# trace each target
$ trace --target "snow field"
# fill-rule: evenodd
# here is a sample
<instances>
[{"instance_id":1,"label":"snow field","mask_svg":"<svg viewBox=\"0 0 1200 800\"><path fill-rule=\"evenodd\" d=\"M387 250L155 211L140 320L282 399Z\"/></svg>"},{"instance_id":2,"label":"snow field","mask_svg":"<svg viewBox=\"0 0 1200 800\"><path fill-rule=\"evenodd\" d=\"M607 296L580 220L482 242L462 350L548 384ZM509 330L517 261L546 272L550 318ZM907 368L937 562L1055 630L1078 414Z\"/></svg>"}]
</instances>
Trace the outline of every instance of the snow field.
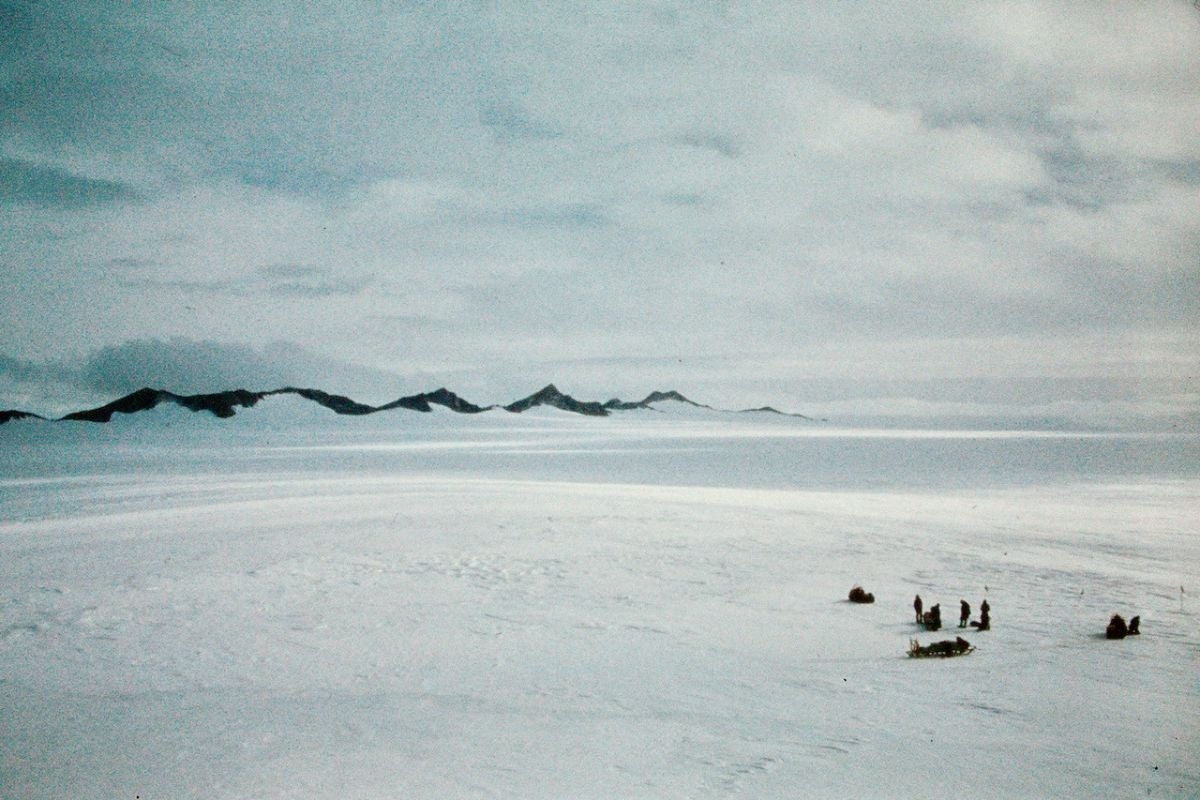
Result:
<instances>
[{"instance_id":1,"label":"snow field","mask_svg":"<svg viewBox=\"0 0 1200 800\"><path fill-rule=\"evenodd\" d=\"M15 499L0 528L0 796L16 798L511 797L935 797L1194 796L1200 786L1197 602L1177 589L1200 584L1194 520L1200 518L1200 484L1179 481L946 492L805 491L514 479L434 473L263 472L179 473L146 471L4 483L0 496ZM960 596L977 610L986 585L995 629L963 634L979 648L968 658L914 662L903 655L909 641L954 637ZM1141 613L1144 636L1115 643L1101 639L1108 615ZM942 605L946 628L932 635L912 624L912 594ZM843 600L854 582L877 594L877 604L862 607Z\"/></svg>"}]
</instances>

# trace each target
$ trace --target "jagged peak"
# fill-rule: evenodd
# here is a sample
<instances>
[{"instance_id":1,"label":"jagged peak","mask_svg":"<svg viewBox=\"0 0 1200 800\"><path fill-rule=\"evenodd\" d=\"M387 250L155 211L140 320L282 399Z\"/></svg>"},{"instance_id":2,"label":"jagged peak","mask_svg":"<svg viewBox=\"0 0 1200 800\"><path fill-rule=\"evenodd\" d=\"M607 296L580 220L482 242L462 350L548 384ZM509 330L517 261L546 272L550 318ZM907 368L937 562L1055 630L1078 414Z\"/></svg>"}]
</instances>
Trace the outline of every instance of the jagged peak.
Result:
<instances>
[{"instance_id":1,"label":"jagged peak","mask_svg":"<svg viewBox=\"0 0 1200 800\"><path fill-rule=\"evenodd\" d=\"M319 389L288 387L284 388L262 394L294 394L317 403L339 414L359 416L370 414L376 411L375 407L359 403L346 396L330 394Z\"/></svg>"},{"instance_id":2,"label":"jagged peak","mask_svg":"<svg viewBox=\"0 0 1200 800\"><path fill-rule=\"evenodd\" d=\"M143 387L98 408L68 414L60 419L71 421L109 422L115 413L130 414L151 409L158 405L169 393L150 387Z\"/></svg>"},{"instance_id":3,"label":"jagged peak","mask_svg":"<svg viewBox=\"0 0 1200 800\"><path fill-rule=\"evenodd\" d=\"M686 397L676 390L669 390L665 391L655 391L650 393L641 403L648 404L669 400L686 404L701 408L713 408L710 406L698 403Z\"/></svg>"},{"instance_id":4,"label":"jagged peak","mask_svg":"<svg viewBox=\"0 0 1200 800\"><path fill-rule=\"evenodd\" d=\"M0 425L13 421L28 419L45 420L45 418L37 414L16 409L8 409L6 410L0 410Z\"/></svg>"},{"instance_id":5,"label":"jagged peak","mask_svg":"<svg viewBox=\"0 0 1200 800\"><path fill-rule=\"evenodd\" d=\"M468 401L445 387L440 387L432 392L426 393L425 397L428 402L444 406L460 413L477 413L487 410L493 406L481 407Z\"/></svg>"},{"instance_id":6,"label":"jagged peak","mask_svg":"<svg viewBox=\"0 0 1200 800\"><path fill-rule=\"evenodd\" d=\"M543 398L552 397L567 397L568 395L563 394L553 383L549 383L531 396L536 397Z\"/></svg>"},{"instance_id":7,"label":"jagged peak","mask_svg":"<svg viewBox=\"0 0 1200 800\"><path fill-rule=\"evenodd\" d=\"M559 391L555 385L551 383L532 395L504 406L505 410L515 413L520 413L535 406L548 405L564 410L591 416L607 416L611 412L603 404L593 401L580 401Z\"/></svg>"},{"instance_id":8,"label":"jagged peak","mask_svg":"<svg viewBox=\"0 0 1200 800\"><path fill-rule=\"evenodd\" d=\"M623 401L618 398L611 399L604 404L607 409L620 410L653 409L653 404L667 401L678 402L700 408L715 410L710 406L698 403L689 399L676 390L663 391L657 390L650 393L640 401Z\"/></svg>"}]
</instances>

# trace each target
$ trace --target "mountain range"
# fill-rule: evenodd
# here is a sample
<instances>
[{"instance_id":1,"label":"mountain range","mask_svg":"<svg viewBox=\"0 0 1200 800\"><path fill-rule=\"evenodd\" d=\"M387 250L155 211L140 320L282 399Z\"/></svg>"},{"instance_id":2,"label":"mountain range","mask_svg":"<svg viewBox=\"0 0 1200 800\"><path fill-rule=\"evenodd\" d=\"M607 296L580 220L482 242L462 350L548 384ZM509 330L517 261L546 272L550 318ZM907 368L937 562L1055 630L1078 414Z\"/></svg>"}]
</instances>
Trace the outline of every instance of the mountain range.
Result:
<instances>
[{"instance_id":1,"label":"mountain range","mask_svg":"<svg viewBox=\"0 0 1200 800\"><path fill-rule=\"evenodd\" d=\"M767 413L804 419L812 419L801 414L786 414L768 406L732 412L695 402L675 391L654 391L639 401L624 401L615 398L606 402L582 401L560 391L551 383L533 394L503 406L479 406L464 399L446 388L403 397L379 406L363 404L345 396L330 394L319 389L287 387L265 391L238 389L206 394L183 395L147 386L104 405L67 414L55 421L75 421L107 423L117 414L134 414L150 410L164 403L174 404L195 412L206 411L219 418L233 417L242 409L252 408L267 396L294 395L322 406L340 415L361 416L399 409L429 413L436 404L458 413L475 414L499 408L512 413L519 413L538 406L547 406L587 416L608 416L614 412L644 409L655 410L655 404L677 403L707 410L729 413ZM23 418L46 419L34 413L12 409L0 411L0 424Z\"/></svg>"}]
</instances>

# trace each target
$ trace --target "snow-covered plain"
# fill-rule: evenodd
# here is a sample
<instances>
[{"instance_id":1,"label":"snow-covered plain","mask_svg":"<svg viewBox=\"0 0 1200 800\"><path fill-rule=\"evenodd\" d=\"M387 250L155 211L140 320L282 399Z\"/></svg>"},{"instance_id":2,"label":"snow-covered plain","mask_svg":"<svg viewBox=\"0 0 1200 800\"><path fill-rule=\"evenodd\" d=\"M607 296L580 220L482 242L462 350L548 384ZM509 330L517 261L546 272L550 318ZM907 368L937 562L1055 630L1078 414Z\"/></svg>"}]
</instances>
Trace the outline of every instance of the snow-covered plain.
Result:
<instances>
[{"instance_id":1,"label":"snow-covered plain","mask_svg":"<svg viewBox=\"0 0 1200 800\"><path fill-rule=\"evenodd\" d=\"M395 414L349 420L324 413L294 425L304 406L281 404L222 422L180 410L159 410L107 425L15 423L0 428L0 796L7 798L403 798L1196 797L1200 788L1200 578L1200 442L1197 437L837 431L801 420L639 412L599 420L540 410L518 415ZM992 606L993 631L966 634L978 650L964 659L914 660L904 656L909 639L953 638L960 597L977 609L985 595ZM913 625L912 595L941 603L947 628L931 635ZM1106 642L1101 634L1112 612L1142 615L1141 637ZM844 601L855 582L876 593L874 606Z\"/></svg>"}]
</instances>

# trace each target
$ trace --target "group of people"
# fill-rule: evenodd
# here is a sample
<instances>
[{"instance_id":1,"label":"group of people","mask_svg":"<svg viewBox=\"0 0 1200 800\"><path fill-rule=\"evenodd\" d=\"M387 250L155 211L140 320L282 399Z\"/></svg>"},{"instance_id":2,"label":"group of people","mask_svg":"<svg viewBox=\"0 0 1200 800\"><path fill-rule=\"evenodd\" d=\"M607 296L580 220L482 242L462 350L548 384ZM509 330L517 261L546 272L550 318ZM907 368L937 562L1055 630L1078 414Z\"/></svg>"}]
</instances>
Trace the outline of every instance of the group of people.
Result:
<instances>
[{"instance_id":1,"label":"group of people","mask_svg":"<svg viewBox=\"0 0 1200 800\"><path fill-rule=\"evenodd\" d=\"M990 605L985 598L980 605L980 619L970 620L972 606L964 600L960 600L960 617L958 627L963 628L971 627L981 631L990 630ZM1119 614L1113 614L1105 633L1107 639L1122 639L1126 637L1140 634L1140 616L1134 616L1128 622ZM914 597L913 606L917 623L923 625L927 630L936 631L941 629L941 617L940 604L935 604L926 611L922 599L919 594Z\"/></svg>"},{"instance_id":2,"label":"group of people","mask_svg":"<svg viewBox=\"0 0 1200 800\"><path fill-rule=\"evenodd\" d=\"M913 607L916 617L916 622L923 625L929 630L935 631L941 629L941 617L940 604L934 604L929 610L925 611L923 601L919 594L914 597ZM990 629L990 605L985 598L980 607L980 619L976 621L970 621L971 607L965 600L960 600L960 613L959 628L973 627L982 631Z\"/></svg>"}]
</instances>

